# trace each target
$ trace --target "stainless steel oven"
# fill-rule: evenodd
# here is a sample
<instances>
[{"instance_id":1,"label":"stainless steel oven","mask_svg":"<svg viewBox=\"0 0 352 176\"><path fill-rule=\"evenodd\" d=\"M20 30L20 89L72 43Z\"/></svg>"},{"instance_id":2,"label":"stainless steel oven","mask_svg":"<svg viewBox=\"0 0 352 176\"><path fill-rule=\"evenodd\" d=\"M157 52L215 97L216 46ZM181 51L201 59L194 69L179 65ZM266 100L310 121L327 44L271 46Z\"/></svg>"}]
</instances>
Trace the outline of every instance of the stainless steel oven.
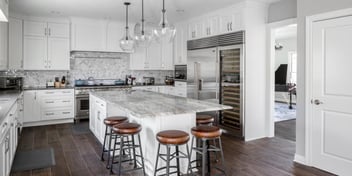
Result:
<instances>
[{"instance_id":1,"label":"stainless steel oven","mask_svg":"<svg viewBox=\"0 0 352 176\"><path fill-rule=\"evenodd\" d=\"M175 70L174 79L177 81L187 81L187 65L175 65L175 67L174 72Z\"/></svg>"}]
</instances>

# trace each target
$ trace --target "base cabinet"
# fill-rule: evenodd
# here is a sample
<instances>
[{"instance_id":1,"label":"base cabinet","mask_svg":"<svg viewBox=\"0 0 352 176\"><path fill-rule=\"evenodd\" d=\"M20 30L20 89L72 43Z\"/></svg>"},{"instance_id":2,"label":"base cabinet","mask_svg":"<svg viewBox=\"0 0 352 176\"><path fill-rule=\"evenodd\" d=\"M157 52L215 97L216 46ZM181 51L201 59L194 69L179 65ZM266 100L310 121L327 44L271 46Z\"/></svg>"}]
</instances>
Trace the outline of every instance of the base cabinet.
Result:
<instances>
[{"instance_id":1,"label":"base cabinet","mask_svg":"<svg viewBox=\"0 0 352 176\"><path fill-rule=\"evenodd\" d=\"M74 93L73 89L63 89L61 90L34 90L24 91L24 123L46 122L50 124L50 120L57 120L74 119Z\"/></svg>"},{"instance_id":2,"label":"base cabinet","mask_svg":"<svg viewBox=\"0 0 352 176\"><path fill-rule=\"evenodd\" d=\"M107 106L106 102L100 99L90 95L90 119L90 126L89 124L90 129L100 142L103 143L104 139L105 131L105 127L104 120L107 116Z\"/></svg>"}]
</instances>

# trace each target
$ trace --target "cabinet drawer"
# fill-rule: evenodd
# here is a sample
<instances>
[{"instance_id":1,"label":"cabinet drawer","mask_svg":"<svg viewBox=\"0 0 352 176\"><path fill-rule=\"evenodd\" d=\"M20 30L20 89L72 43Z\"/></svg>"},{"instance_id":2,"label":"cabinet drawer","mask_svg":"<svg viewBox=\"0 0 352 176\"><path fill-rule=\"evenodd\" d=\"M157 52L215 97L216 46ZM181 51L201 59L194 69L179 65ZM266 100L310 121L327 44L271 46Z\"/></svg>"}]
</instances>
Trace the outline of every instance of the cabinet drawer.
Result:
<instances>
[{"instance_id":1,"label":"cabinet drawer","mask_svg":"<svg viewBox=\"0 0 352 176\"><path fill-rule=\"evenodd\" d=\"M47 109L48 110L43 110L42 113L42 120L52 120L59 119L70 118L74 117L73 109L62 109L58 110L58 109L53 110Z\"/></svg>"},{"instance_id":2,"label":"cabinet drawer","mask_svg":"<svg viewBox=\"0 0 352 176\"><path fill-rule=\"evenodd\" d=\"M73 97L74 91L73 89L64 89L62 90L48 90L38 91L39 95L47 96L48 95L72 95Z\"/></svg>"},{"instance_id":3,"label":"cabinet drawer","mask_svg":"<svg viewBox=\"0 0 352 176\"><path fill-rule=\"evenodd\" d=\"M74 105L74 99L70 97L65 97L59 98L61 99L55 98L55 99L51 97L43 97L41 100L41 106L42 108L55 107L72 107L73 109Z\"/></svg>"},{"instance_id":4,"label":"cabinet drawer","mask_svg":"<svg viewBox=\"0 0 352 176\"><path fill-rule=\"evenodd\" d=\"M98 98L94 98L96 99L94 101L96 102L94 102L97 107L102 108L106 108L107 106L106 102Z\"/></svg>"},{"instance_id":5,"label":"cabinet drawer","mask_svg":"<svg viewBox=\"0 0 352 176\"><path fill-rule=\"evenodd\" d=\"M175 81L175 87L178 88L182 87L183 88L187 88L187 84L188 83L184 82Z\"/></svg>"}]
</instances>

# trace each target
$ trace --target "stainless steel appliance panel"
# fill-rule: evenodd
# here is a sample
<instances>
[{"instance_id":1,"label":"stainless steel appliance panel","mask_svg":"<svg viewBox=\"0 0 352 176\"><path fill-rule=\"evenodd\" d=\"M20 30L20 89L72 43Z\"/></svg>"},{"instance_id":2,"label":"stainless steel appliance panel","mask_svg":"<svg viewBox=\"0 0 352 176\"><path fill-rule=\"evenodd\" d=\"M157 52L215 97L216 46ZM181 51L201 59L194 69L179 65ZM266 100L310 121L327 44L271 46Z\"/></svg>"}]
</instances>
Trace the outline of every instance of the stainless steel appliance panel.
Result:
<instances>
[{"instance_id":1,"label":"stainless steel appliance panel","mask_svg":"<svg viewBox=\"0 0 352 176\"><path fill-rule=\"evenodd\" d=\"M211 99L219 99L219 90L219 66L217 54L217 48L208 48L204 49L194 50L188 51L187 75L187 97L190 98L202 100Z\"/></svg>"}]
</instances>

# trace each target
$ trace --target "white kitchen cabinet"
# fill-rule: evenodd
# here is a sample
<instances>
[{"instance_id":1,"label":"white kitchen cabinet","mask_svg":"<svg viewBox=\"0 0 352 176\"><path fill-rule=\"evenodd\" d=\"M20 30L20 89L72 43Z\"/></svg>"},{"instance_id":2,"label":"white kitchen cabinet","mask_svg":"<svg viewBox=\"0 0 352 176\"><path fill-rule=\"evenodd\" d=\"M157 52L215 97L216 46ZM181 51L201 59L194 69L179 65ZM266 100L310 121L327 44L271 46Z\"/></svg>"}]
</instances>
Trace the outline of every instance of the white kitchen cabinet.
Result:
<instances>
[{"instance_id":1,"label":"white kitchen cabinet","mask_svg":"<svg viewBox=\"0 0 352 176\"><path fill-rule=\"evenodd\" d=\"M105 128L104 119L106 118L107 114L107 106L106 102L100 99L90 95L90 118L89 116L90 122L90 129L100 142L103 143L104 139L105 132Z\"/></svg>"},{"instance_id":2,"label":"white kitchen cabinet","mask_svg":"<svg viewBox=\"0 0 352 176\"><path fill-rule=\"evenodd\" d=\"M138 47L140 48L136 48L134 53L130 54L130 69L133 70L143 70L147 69L146 59L147 55L147 51L146 48L142 47Z\"/></svg>"},{"instance_id":3,"label":"white kitchen cabinet","mask_svg":"<svg viewBox=\"0 0 352 176\"><path fill-rule=\"evenodd\" d=\"M9 56L8 63L9 69L17 69L15 70L23 69L23 20L15 18L10 17L9 20Z\"/></svg>"},{"instance_id":4,"label":"white kitchen cabinet","mask_svg":"<svg viewBox=\"0 0 352 176\"><path fill-rule=\"evenodd\" d=\"M24 91L24 123L39 122L44 122L44 124L47 120L49 124L51 120L59 120L72 119L74 116L74 93L73 89L63 89L59 90L36 90Z\"/></svg>"},{"instance_id":5,"label":"white kitchen cabinet","mask_svg":"<svg viewBox=\"0 0 352 176\"><path fill-rule=\"evenodd\" d=\"M155 69L159 69L163 66L161 65L162 59L161 46L162 44L158 42L155 41L150 44L150 45L147 49L146 66L146 68L151 70Z\"/></svg>"},{"instance_id":6,"label":"white kitchen cabinet","mask_svg":"<svg viewBox=\"0 0 352 176\"><path fill-rule=\"evenodd\" d=\"M174 64L177 65L186 65L187 63L187 25L183 23L181 23L176 25L176 33L174 45Z\"/></svg>"},{"instance_id":7,"label":"white kitchen cabinet","mask_svg":"<svg viewBox=\"0 0 352 176\"><path fill-rule=\"evenodd\" d=\"M8 23L2 22L0 22L0 70L7 70L8 66Z\"/></svg>"},{"instance_id":8,"label":"white kitchen cabinet","mask_svg":"<svg viewBox=\"0 0 352 176\"><path fill-rule=\"evenodd\" d=\"M120 48L119 41L123 37L124 33L124 24L119 22L114 22L107 20L98 20L82 18L71 18L71 51L90 51L113 52L125 52Z\"/></svg>"},{"instance_id":9,"label":"white kitchen cabinet","mask_svg":"<svg viewBox=\"0 0 352 176\"><path fill-rule=\"evenodd\" d=\"M10 142L10 131L7 129L5 133L3 138L1 139L0 140L0 174L3 176L9 176L10 174L11 167L11 163L10 158L11 160Z\"/></svg>"},{"instance_id":10,"label":"white kitchen cabinet","mask_svg":"<svg viewBox=\"0 0 352 176\"><path fill-rule=\"evenodd\" d=\"M0 0L0 7L1 19L0 21L8 21L9 5L9 0Z\"/></svg>"},{"instance_id":11,"label":"white kitchen cabinet","mask_svg":"<svg viewBox=\"0 0 352 176\"><path fill-rule=\"evenodd\" d=\"M190 23L189 24L189 28L188 33L189 31L188 38L190 40L200 38L203 36L203 24L202 20L198 20L200 21L194 21Z\"/></svg>"},{"instance_id":12,"label":"white kitchen cabinet","mask_svg":"<svg viewBox=\"0 0 352 176\"><path fill-rule=\"evenodd\" d=\"M171 44L167 39L163 39L161 42L161 66L162 70L173 70L174 68L174 64L173 66L174 60L174 55L173 51L174 47L174 43L172 42Z\"/></svg>"},{"instance_id":13,"label":"white kitchen cabinet","mask_svg":"<svg viewBox=\"0 0 352 176\"><path fill-rule=\"evenodd\" d=\"M41 121L40 120L41 118L40 115L40 108L37 95L37 91L35 90L27 90L29 91L24 91L24 123Z\"/></svg>"},{"instance_id":14,"label":"white kitchen cabinet","mask_svg":"<svg viewBox=\"0 0 352 176\"><path fill-rule=\"evenodd\" d=\"M186 97L187 97L187 84L186 82L176 81L175 82L174 86L175 88L173 93L175 96Z\"/></svg>"},{"instance_id":15,"label":"white kitchen cabinet","mask_svg":"<svg viewBox=\"0 0 352 176\"><path fill-rule=\"evenodd\" d=\"M69 61L70 57L69 44L69 25L66 23L58 23L48 22L34 21L24 20L24 42L23 46L24 54L23 52L24 60L24 70L69 70Z\"/></svg>"},{"instance_id":16,"label":"white kitchen cabinet","mask_svg":"<svg viewBox=\"0 0 352 176\"><path fill-rule=\"evenodd\" d=\"M107 39L106 43L107 47L106 50L110 52L124 52L120 47L120 41L121 39L124 35L125 31L124 24L122 23L112 22L108 22L107 27L107 34L106 32Z\"/></svg>"},{"instance_id":17,"label":"white kitchen cabinet","mask_svg":"<svg viewBox=\"0 0 352 176\"><path fill-rule=\"evenodd\" d=\"M224 34L225 33L229 33L239 31L243 29L242 20L242 13L240 12L236 12L234 13L229 13L221 15L220 20L220 33Z\"/></svg>"},{"instance_id":18,"label":"white kitchen cabinet","mask_svg":"<svg viewBox=\"0 0 352 176\"><path fill-rule=\"evenodd\" d=\"M141 47L136 48L134 53L131 54L130 59L130 69L133 70L173 70L173 43L163 41L157 42L159 41L153 41L147 48Z\"/></svg>"},{"instance_id":19,"label":"white kitchen cabinet","mask_svg":"<svg viewBox=\"0 0 352 176\"><path fill-rule=\"evenodd\" d=\"M218 34L218 30L219 26L218 19L220 19L216 16L217 17L210 17L205 19L204 21L203 28L203 32L202 32L204 37L206 37L213 36Z\"/></svg>"}]
</instances>

